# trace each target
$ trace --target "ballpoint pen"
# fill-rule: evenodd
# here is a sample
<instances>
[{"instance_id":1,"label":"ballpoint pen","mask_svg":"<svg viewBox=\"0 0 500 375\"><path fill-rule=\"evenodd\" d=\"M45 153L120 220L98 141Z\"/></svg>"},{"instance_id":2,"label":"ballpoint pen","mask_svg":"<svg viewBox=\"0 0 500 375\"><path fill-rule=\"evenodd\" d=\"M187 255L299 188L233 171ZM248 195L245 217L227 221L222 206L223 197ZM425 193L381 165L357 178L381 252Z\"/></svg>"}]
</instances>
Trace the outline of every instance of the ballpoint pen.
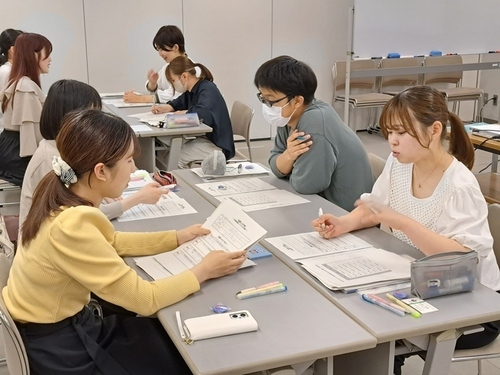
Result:
<instances>
[{"instance_id":1,"label":"ballpoint pen","mask_svg":"<svg viewBox=\"0 0 500 375\"><path fill-rule=\"evenodd\" d=\"M179 311L176 311L176 319L180 335L183 340L187 339L186 338L185 332L182 325L182 321L181 316Z\"/></svg>"},{"instance_id":2,"label":"ballpoint pen","mask_svg":"<svg viewBox=\"0 0 500 375\"><path fill-rule=\"evenodd\" d=\"M402 301L396 298L396 297L389 293L387 293L386 296L392 301L403 308L412 316L417 318L421 316L421 314L416 310Z\"/></svg>"},{"instance_id":3,"label":"ballpoint pen","mask_svg":"<svg viewBox=\"0 0 500 375\"><path fill-rule=\"evenodd\" d=\"M321 217L323 215L323 211L322 208L319 208L318 213L318 217ZM325 229L325 225L323 222L321 225L322 230L323 229Z\"/></svg>"}]
</instances>

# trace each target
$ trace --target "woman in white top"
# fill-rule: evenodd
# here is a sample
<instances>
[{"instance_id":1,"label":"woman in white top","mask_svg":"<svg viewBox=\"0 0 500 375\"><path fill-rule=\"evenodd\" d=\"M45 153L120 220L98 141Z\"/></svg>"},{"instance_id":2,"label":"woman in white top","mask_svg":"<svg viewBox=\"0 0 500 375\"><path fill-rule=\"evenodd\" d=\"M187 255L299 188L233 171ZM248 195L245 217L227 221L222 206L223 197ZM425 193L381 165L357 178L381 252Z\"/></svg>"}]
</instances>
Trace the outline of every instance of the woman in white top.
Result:
<instances>
[{"instance_id":1,"label":"woman in white top","mask_svg":"<svg viewBox=\"0 0 500 375\"><path fill-rule=\"evenodd\" d=\"M166 63L158 72L151 68L147 74L148 82L147 80L145 87L152 95L141 95L137 94L132 90L124 94L124 102L137 103L165 103L179 96L182 93L175 92L166 77L166 69L169 63L175 58L179 56L187 56L185 49L185 44L184 37L181 30L177 26L171 25L161 26L153 40L153 48L157 50L159 55Z\"/></svg>"},{"instance_id":2,"label":"woman in white top","mask_svg":"<svg viewBox=\"0 0 500 375\"><path fill-rule=\"evenodd\" d=\"M0 35L0 91L4 89L8 83L11 70L14 52L14 45L17 38L23 31L12 29L5 29Z\"/></svg>"},{"instance_id":3,"label":"woman in white top","mask_svg":"<svg viewBox=\"0 0 500 375\"><path fill-rule=\"evenodd\" d=\"M449 112L443 94L429 86L414 86L403 91L388 102L382 111L380 123L384 136L388 139L392 153L389 157L382 173L374 185L372 193L362 197L354 211L339 218L327 213L311 223L324 238L332 238L344 233L382 223L388 225L396 237L420 250L426 255L442 252L475 250L479 253L478 281L496 291L500 291L500 273L492 247L493 241L487 221L487 206L476 179L470 171L474 161L474 151L460 119L454 114ZM462 336L457 343L459 348L483 346L498 336L498 327L493 323L482 332L487 336L483 341L474 335ZM449 151L443 147L447 125L451 125Z\"/></svg>"},{"instance_id":4,"label":"woman in white top","mask_svg":"<svg viewBox=\"0 0 500 375\"><path fill-rule=\"evenodd\" d=\"M40 116L45 97L40 85L40 75L48 73L51 61L52 44L48 39L41 35L33 33L23 33L17 39L14 47L14 62L7 87L0 92L1 109L4 115L3 120L4 131L0 135L0 178L21 186L25 171L31 157L37 148L38 144L42 138L39 127Z\"/></svg>"}]
</instances>

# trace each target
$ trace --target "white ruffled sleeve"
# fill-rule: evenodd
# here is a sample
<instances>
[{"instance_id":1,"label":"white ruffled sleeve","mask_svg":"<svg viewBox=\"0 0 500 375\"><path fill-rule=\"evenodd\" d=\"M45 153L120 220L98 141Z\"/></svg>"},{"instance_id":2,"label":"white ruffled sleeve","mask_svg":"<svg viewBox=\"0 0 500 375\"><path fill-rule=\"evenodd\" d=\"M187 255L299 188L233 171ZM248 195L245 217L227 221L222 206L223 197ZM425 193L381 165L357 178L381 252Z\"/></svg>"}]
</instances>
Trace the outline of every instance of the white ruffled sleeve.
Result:
<instances>
[{"instance_id":1,"label":"white ruffled sleeve","mask_svg":"<svg viewBox=\"0 0 500 375\"><path fill-rule=\"evenodd\" d=\"M471 184L469 184L457 189L444 204L443 211L436 224L436 232L444 236L452 239L458 242L463 246L477 252L481 258L486 258L492 250L493 244L493 239L491 235L487 221L488 210L487 205L479 188Z\"/></svg>"}]
</instances>

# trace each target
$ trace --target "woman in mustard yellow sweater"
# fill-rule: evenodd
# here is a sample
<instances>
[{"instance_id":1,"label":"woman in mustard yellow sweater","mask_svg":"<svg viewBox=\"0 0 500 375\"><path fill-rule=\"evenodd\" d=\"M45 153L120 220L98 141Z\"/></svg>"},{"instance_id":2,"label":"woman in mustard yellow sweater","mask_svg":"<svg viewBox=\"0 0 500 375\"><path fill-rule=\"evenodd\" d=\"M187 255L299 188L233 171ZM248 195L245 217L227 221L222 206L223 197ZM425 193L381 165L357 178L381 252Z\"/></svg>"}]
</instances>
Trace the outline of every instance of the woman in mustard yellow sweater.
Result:
<instances>
[{"instance_id":1,"label":"woman in mustard yellow sweater","mask_svg":"<svg viewBox=\"0 0 500 375\"><path fill-rule=\"evenodd\" d=\"M199 289L203 281L235 272L246 257L244 251L233 253L212 250L198 265L178 275L151 282L142 279L123 261L122 257L154 254L174 249L179 245L207 232L198 225L175 231L144 233L116 233L111 223L98 208L103 197L119 197L128 184L131 172L135 169L133 158L138 151L137 141L131 127L118 117L93 109L87 109L67 117L56 140L60 156L53 159L54 173L46 174L35 191L31 208L22 229L20 244L12 266L7 286L2 292L7 306L20 331L27 350L32 374L113 374L190 374L189 370L162 327L156 319L115 315L102 319L93 315L86 306L91 292L112 303L146 316L153 314L161 308L177 302Z\"/></svg>"}]
</instances>

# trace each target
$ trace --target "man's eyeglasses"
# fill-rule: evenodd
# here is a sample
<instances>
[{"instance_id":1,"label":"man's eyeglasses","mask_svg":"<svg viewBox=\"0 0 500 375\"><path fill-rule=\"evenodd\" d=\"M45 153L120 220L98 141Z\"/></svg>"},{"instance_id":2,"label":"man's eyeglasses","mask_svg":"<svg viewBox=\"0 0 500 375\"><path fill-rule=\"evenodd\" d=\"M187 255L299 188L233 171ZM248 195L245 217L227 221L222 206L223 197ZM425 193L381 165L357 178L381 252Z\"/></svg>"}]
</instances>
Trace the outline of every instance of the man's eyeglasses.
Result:
<instances>
[{"instance_id":1,"label":"man's eyeglasses","mask_svg":"<svg viewBox=\"0 0 500 375\"><path fill-rule=\"evenodd\" d=\"M286 96L280 99L272 101L270 100L265 99L260 92L256 94L260 102L268 106L268 107L272 107L275 104L289 97L287 96Z\"/></svg>"}]
</instances>

